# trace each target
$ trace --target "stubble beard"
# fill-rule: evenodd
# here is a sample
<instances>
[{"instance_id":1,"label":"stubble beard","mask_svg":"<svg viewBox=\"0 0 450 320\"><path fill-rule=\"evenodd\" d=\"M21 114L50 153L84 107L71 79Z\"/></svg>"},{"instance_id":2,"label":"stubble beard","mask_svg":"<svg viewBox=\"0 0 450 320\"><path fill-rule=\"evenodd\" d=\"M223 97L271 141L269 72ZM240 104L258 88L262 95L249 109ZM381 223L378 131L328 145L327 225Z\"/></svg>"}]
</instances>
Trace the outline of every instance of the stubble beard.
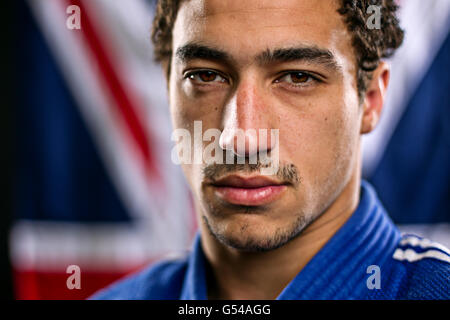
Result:
<instances>
[{"instance_id":1,"label":"stubble beard","mask_svg":"<svg viewBox=\"0 0 450 320\"><path fill-rule=\"evenodd\" d=\"M244 223L240 226L240 229L237 235L230 235L225 232L217 225L215 223L210 221L206 215L202 215L202 219L204 224L212 236L223 245L245 252L265 252L278 249L299 236L308 226L314 219L308 219L304 213L298 213L295 217L294 221L290 223L288 227L280 227L270 234L262 236L255 236L248 232L247 233L248 224Z\"/></svg>"}]
</instances>

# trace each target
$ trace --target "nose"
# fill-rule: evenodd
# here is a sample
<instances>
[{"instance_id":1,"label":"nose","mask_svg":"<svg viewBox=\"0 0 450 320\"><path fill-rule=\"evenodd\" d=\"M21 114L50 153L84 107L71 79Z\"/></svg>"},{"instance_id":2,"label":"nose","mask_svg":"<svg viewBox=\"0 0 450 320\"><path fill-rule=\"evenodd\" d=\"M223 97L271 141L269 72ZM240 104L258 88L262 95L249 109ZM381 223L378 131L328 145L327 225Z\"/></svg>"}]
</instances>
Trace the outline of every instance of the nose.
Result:
<instances>
[{"instance_id":1,"label":"nose","mask_svg":"<svg viewBox=\"0 0 450 320\"><path fill-rule=\"evenodd\" d=\"M223 123L223 130L219 142L220 147L224 150L232 151L236 155L240 157L250 157L263 152L269 153L275 146L275 140L271 136L271 125L270 108L267 104L268 99L264 99L264 89L257 86L258 85L249 81L246 83L241 83L236 89L233 95L229 100L225 108Z\"/></svg>"}]
</instances>

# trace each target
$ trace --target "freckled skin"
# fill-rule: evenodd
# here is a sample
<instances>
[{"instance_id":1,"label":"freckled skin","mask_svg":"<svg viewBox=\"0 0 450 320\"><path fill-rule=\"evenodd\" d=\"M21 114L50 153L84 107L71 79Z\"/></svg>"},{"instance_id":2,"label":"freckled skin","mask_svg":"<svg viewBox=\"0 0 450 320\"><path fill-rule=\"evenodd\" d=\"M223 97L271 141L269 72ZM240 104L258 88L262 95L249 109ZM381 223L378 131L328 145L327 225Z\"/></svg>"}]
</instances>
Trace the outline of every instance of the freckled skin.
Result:
<instances>
[{"instance_id":1,"label":"freckled skin","mask_svg":"<svg viewBox=\"0 0 450 320\"><path fill-rule=\"evenodd\" d=\"M277 233L290 231L301 219L303 234L275 251L287 251L299 246L307 234L322 228L321 234L328 232L323 226L330 221L345 220L356 207L359 195L360 149L361 122L363 114L359 105L356 84L356 64L350 36L337 10L338 6L335 1L302 0L252 1L191 0L183 2L179 10L173 32L173 51L189 42L198 42L227 52L235 63L231 66L211 61L195 60L185 64L172 55L169 82L170 106L174 128L186 128L193 130L192 124L196 120L203 120L203 131L212 128L224 129L228 126L234 126L244 129L252 128L279 129L280 163L293 163L298 169L301 182L298 188L289 188L281 199L252 214L246 210L233 210L223 205L203 183L202 165L183 165L183 169L192 190L202 232L202 241L208 257L214 266L229 253L237 254L233 249L223 245L211 236L202 221L203 215L207 218L215 232L244 246L250 241L264 244ZM339 66L339 70L331 70L321 65L302 62L290 62L262 67L253 58L268 48L280 48L298 45L312 45L329 50L334 56ZM233 79L231 84L214 84L206 89L199 89L188 79L183 78L183 71L194 68L210 68L219 71ZM282 70L304 70L324 75L322 82L313 83L298 90L274 81ZM327 234L320 239L328 239L332 234Z\"/></svg>"}]
</instances>

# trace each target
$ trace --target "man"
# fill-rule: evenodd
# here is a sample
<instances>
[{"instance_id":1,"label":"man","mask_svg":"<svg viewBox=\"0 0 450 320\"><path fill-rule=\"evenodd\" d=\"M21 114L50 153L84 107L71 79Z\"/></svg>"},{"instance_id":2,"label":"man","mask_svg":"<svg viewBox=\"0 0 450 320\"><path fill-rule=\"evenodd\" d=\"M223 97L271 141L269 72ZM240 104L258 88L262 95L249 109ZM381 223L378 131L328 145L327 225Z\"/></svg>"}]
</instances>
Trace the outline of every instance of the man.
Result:
<instances>
[{"instance_id":1,"label":"man","mask_svg":"<svg viewBox=\"0 0 450 320\"><path fill-rule=\"evenodd\" d=\"M380 116L389 78L389 66L380 59L390 55L402 43L403 33L399 27L392 1L379 1L380 26L369 29L366 10L373 1L285 0L276 1L164 0L158 4L153 33L156 56L166 70L172 120L175 129L186 129L194 136L194 121L201 121L203 134L209 129L219 129L221 134L214 142L220 159L231 153L236 161L231 163L189 161L181 164L193 193L200 227L192 253L184 259L161 262L97 294L94 298L110 299L449 299L450 254L443 246L415 236L401 236L388 217L371 186L361 179L360 138L375 128ZM278 170L269 175L261 173L268 163L260 156L257 163L250 161L262 153L279 160ZM278 135L263 135L260 129L278 130ZM201 152L197 143L193 153Z\"/></svg>"}]
</instances>

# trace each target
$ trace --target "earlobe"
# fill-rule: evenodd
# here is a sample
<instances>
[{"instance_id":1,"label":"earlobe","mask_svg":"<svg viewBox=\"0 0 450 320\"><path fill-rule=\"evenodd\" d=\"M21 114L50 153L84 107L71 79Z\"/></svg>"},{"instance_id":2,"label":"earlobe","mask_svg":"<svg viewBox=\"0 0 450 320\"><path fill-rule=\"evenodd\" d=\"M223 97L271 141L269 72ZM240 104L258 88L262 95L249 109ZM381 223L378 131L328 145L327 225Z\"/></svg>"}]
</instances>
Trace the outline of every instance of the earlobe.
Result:
<instances>
[{"instance_id":1,"label":"earlobe","mask_svg":"<svg viewBox=\"0 0 450 320\"><path fill-rule=\"evenodd\" d=\"M363 113L361 127L361 134L369 133L374 130L379 121L384 103L385 95L387 88L389 80L390 69L387 63L382 61L374 72L372 78L366 91L365 96L363 107Z\"/></svg>"}]
</instances>

